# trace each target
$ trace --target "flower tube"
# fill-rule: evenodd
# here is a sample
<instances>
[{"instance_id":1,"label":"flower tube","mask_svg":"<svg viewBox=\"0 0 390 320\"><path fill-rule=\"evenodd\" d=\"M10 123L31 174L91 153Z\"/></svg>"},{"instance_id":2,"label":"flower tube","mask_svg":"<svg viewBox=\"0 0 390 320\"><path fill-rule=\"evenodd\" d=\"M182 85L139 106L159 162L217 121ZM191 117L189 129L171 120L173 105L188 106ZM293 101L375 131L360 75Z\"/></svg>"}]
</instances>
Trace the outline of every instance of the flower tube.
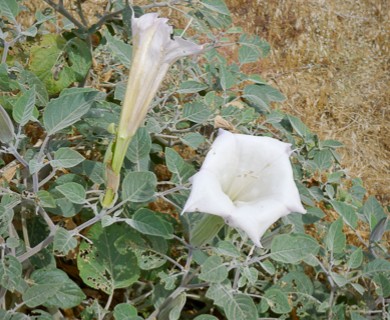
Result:
<instances>
[{"instance_id":1,"label":"flower tube","mask_svg":"<svg viewBox=\"0 0 390 320\"><path fill-rule=\"evenodd\" d=\"M105 197L102 203L104 207L110 206L114 200L119 184L120 171L130 142L139 127L141 126L150 107L150 104L169 68L171 64L180 58L188 55L200 53L204 47L178 37L171 38L173 28L167 24L168 19L162 18L158 18L158 13L149 13L138 18L132 17L133 47L132 61L124 100L118 128L115 141L112 147L112 153L106 161L107 167L106 192Z\"/></svg>"},{"instance_id":2,"label":"flower tube","mask_svg":"<svg viewBox=\"0 0 390 320\"><path fill-rule=\"evenodd\" d=\"M280 218L294 212L302 213L306 212L301 202L298 190L294 181L292 168L289 158L291 151L290 144L268 137L259 137L233 133L220 129L219 134L208 153L200 170L191 178L192 188L190 195L184 207L183 212L201 212L222 217L226 223L232 227L240 229L245 232L254 244L261 247L260 239L269 227ZM194 245L200 245L209 240L211 236L201 232L201 228L205 228L207 224L200 222L193 232L197 238ZM214 223L219 224L218 220L213 218ZM215 228L207 227L215 233Z\"/></svg>"}]
</instances>

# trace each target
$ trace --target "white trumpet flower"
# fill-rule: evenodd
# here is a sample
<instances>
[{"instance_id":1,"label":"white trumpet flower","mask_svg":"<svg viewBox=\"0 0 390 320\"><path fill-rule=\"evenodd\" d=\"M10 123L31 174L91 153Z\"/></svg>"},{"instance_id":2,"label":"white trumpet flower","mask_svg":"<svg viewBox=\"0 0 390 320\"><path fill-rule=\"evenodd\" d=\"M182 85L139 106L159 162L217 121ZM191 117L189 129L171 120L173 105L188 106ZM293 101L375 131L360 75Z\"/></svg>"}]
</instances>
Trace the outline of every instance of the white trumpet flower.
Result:
<instances>
[{"instance_id":1,"label":"white trumpet flower","mask_svg":"<svg viewBox=\"0 0 390 320\"><path fill-rule=\"evenodd\" d=\"M203 47L179 37L175 37L171 38L173 28L167 24L168 19L163 18L159 18L157 13L149 13L138 18L132 17L133 49L132 61L125 96L116 137L112 150L112 154L108 155L106 163L107 164L106 193L103 202L103 207L109 207L113 202L116 195L119 184L119 176L123 161L130 142L139 127L142 125L146 115L149 110L151 102L157 91L171 64L180 58L189 55L201 53Z\"/></svg>"},{"instance_id":2,"label":"white trumpet flower","mask_svg":"<svg viewBox=\"0 0 390 320\"><path fill-rule=\"evenodd\" d=\"M222 217L229 226L243 230L254 244L261 247L260 239L269 227L280 218L293 212L306 213L300 199L299 193L293 178L293 172L289 157L291 153L291 145L269 137L262 137L231 133L220 129L219 134L208 153L200 170L191 178L192 188L190 195L184 207L183 212L202 212Z\"/></svg>"}]
</instances>

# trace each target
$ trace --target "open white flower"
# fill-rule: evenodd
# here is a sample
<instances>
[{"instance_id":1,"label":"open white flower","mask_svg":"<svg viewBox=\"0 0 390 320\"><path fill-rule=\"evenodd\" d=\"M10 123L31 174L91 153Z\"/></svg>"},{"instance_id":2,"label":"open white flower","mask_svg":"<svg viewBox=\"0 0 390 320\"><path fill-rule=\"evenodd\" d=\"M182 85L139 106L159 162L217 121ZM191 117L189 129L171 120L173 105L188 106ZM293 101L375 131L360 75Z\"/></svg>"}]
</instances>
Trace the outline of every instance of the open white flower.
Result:
<instances>
[{"instance_id":1,"label":"open white flower","mask_svg":"<svg viewBox=\"0 0 390 320\"><path fill-rule=\"evenodd\" d=\"M213 144L205 159L200 171L191 178L192 186L191 193L184 207L183 212L202 212L222 217L231 227L238 228L244 231L256 246L261 246L260 239L267 229L280 218L292 212L305 213L306 211L302 205L297 187L294 182L292 168L289 158L291 152L290 145L272 138L252 136L241 134L234 134L220 129L219 135Z\"/></svg>"},{"instance_id":2,"label":"open white flower","mask_svg":"<svg viewBox=\"0 0 390 320\"><path fill-rule=\"evenodd\" d=\"M106 165L107 163L106 193L103 202L103 206L108 207L112 204L116 195L119 184L119 175L129 143L139 127L141 126L150 107L151 102L168 70L171 64L180 58L188 55L200 53L203 49L203 47L179 37L175 37L171 38L173 28L167 24L168 19L162 18L158 18L158 13L149 13L138 18L132 17L133 47L132 61L127 86L115 142L112 149L112 154L107 157Z\"/></svg>"}]
</instances>

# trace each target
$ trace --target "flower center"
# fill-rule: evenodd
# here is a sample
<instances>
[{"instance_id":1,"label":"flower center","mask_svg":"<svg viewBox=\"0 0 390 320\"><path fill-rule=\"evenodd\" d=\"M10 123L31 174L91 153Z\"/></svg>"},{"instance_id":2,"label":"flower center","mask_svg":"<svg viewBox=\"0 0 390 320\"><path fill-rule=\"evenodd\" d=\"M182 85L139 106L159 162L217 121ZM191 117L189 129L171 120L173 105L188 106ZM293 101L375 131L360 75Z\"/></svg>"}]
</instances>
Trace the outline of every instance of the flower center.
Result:
<instances>
[{"instance_id":1,"label":"flower center","mask_svg":"<svg viewBox=\"0 0 390 320\"><path fill-rule=\"evenodd\" d=\"M248 191L254 187L259 178L259 176L255 171L251 170L242 171L236 175L228 187L228 189L223 191L229 196L233 203L235 203L238 201L242 201L240 198L245 195Z\"/></svg>"}]
</instances>

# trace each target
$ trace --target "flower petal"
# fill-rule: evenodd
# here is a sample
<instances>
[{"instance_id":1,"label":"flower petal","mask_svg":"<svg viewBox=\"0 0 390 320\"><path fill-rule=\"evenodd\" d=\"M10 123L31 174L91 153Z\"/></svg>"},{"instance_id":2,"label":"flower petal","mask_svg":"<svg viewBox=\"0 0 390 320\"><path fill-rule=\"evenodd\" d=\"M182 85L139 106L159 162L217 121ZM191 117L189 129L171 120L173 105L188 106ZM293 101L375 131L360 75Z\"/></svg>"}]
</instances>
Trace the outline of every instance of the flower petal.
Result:
<instances>
[{"instance_id":1,"label":"flower petal","mask_svg":"<svg viewBox=\"0 0 390 320\"><path fill-rule=\"evenodd\" d=\"M201 170L191 178L192 182L192 188L191 193L186 203L182 212L203 212L224 217L228 216L234 209L234 205L228 196L224 193L216 176L207 170Z\"/></svg>"},{"instance_id":2,"label":"flower petal","mask_svg":"<svg viewBox=\"0 0 390 320\"><path fill-rule=\"evenodd\" d=\"M171 64L172 63L178 59L185 56L194 54L198 54L203 50L203 46L200 46L190 41L184 39L180 37L175 36L173 40L172 39L167 43L164 62Z\"/></svg>"},{"instance_id":3,"label":"flower petal","mask_svg":"<svg viewBox=\"0 0 390 320\"><path fill-rule=\"evenodd\" d=\"M261 247L260 239L269 227L281 217L286 215L291 212L282 203L272 199L263 199L251 204L238 204L231 216L225 219L230 226L243 230L248 236L254 244Z\"/></svg>"}]
</instances>

